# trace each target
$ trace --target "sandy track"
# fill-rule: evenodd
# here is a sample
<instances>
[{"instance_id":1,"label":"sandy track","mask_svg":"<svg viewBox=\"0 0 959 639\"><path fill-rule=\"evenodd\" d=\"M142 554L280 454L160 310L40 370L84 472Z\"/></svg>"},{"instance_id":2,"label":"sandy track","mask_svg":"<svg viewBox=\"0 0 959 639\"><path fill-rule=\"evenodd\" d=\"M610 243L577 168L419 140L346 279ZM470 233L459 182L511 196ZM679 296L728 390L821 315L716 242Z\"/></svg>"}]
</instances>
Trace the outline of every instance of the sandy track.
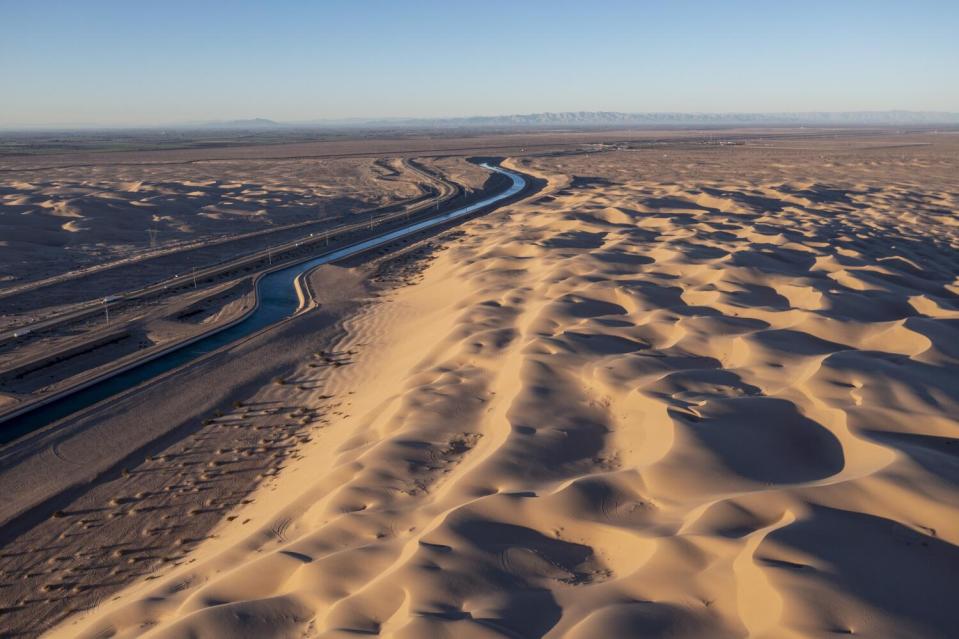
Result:
<instances>
[{"instance_id":1,"label":"sandy track","mask_svg":"<svg viewBox=\"0 0 959 639\"><path fill-rule=\"evenodd\" d=\"M347 322L338 351L357 353L348 367L331 366L313 388L350 399L238 517L252 520L246 528L228 523L189 556L194 560L63 626L52 637L347 637L362 634L393 637L828 637L840 634L891 637L950 637L959 619L952 601L959 557L955 416L959 407L959 229L956 225L955 142L933 138L934 145L866 154L831 148L790 152L744 149L660 159L660 152L528 159L519 168L549 178L549 192L468 225L426 271L422 281ZM311 402L311 391L279 385L265 392L276 402ZM305 356L294 376L308 376L314 361Z\"/></svg>"}]
</instances>

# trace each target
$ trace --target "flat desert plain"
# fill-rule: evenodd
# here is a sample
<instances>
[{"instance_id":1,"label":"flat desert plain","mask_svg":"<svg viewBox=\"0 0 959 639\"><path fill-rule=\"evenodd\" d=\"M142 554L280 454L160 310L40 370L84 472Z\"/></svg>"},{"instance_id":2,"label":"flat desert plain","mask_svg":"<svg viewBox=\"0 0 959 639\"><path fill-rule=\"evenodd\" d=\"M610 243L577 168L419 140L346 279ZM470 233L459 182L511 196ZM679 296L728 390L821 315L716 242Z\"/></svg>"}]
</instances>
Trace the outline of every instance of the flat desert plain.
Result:
<instances>
[{"instance_id":1,"label":"flat desert plain","mask_svg":"<svg viewBox=\"0 0 959 639\"><path fill-rule=\"evenodd\" d=\"M247 382L237 403L208 416L207 432L256 424L253 454L268 458L295 444L295 452L263 475L250 499L234 504L200 542L180 537L177 556L49 632L49 637L146 637L645 638L954 637L959 627L959 423L959 136L950 133L862 135L840 133L689 145L663 143L627 149L583 147L512 155L503 165L546 181L539 193L453 229L407 260L407 285L371 289L356 282L376 277L379 267L342 265L316 271L309 284L368 296L338 320L329 347L311 352L289 340L281 383ZM246 449L207 450L196 448L154 458L113 481L114 511L148 511L153 494L132 492L147 474L167 472L176 492L231 480L221 472ZM86 554L122 575L127 566L169 548L151 541L182 521L143 527L137 544L88 548ZM69 592L72 556L54 557L38 569L60 571ZM67 511L57 520L81 530L85 517ZM33 538L34 550L53 541Z\"/></svg>"}]
</instances>

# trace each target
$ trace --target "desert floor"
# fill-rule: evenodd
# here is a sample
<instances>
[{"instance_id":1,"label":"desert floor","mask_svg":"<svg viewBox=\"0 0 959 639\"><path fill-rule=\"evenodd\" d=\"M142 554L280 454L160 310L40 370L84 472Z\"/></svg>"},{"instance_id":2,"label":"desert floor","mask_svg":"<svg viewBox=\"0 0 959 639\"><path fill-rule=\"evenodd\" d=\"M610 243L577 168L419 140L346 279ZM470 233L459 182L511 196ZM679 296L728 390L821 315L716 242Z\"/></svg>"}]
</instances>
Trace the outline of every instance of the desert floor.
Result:
<instances>
[{"instance_id":1,"label":"desert floor","mask_svg":"<svg viewBox=\"0 0 959 639\"><path fill-rule=\"evenodd\" d=\"M111 577L132 584L51 630L51 637L502 637L591 639L598 637L951 637L959 623L955 599L959 560L959 452L956 416L959 412L959 135L837 136L763 139L689 146L666 143L625 150L590 148L518 154L506 164L549 181L546 189L379 265L324 267L309 282L326 306L236 350L228 363L188 372L135 398L144 421L168 419L188 408L204 425L82 494L56 517L25 528L2 549L0 596L36 572L47 580L43 591L4 598L5 616L70 605L69 599ZM194 538L189 519L164 520L167 506L191 499L191 517L210 519L210 533ZM129 542L98 545L96 528L129 521Z\"/></svg>"},{"instance_id":2,"label":"desert floor","mask_svg":"<svg viewBox=\"0 0 959 639\"><path fill-rule=\"evenodd\" d=\"M29 157L21 167L5 167L0 157L0 292L4 301L0 329L41 316L50 309L128 290L223 259L309 234L304 225L342 219L355 209L366 209L420 195L416 180L398 160L349 159L204 161L190 164L158 162L119 163L113 154L96 164L32 166L38 159ZM34 290L28 285L66 274L87 276ZM120 267L98 272L107 264Z\"/></svg>"}]
</instances>

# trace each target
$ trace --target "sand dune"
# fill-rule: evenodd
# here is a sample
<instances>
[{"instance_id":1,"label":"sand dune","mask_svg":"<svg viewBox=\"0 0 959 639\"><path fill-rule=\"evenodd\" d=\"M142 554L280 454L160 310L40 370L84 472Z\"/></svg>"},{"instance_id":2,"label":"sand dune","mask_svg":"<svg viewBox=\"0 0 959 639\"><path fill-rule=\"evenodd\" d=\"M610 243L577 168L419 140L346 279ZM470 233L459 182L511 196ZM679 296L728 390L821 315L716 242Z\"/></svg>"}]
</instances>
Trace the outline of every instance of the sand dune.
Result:
<instances>
[{"instance_id":1,"label":"sand dune","mask_svg":"<svg viewBox=\"0 0 959 639\"><path fill-rule=\"evenodd\" d=\"M189 166L155 164L115 165L106 158L99 165L38 169L11 169L18 178L0 185L0 233L8 242L0 259L0 272L23 282L110 260L136 255L150 248L149 229L158 246L165 247L321 218L352 209L364 209L420 194L410 174L383 175L384 169L368 159L218 162L213 161Z\"/></svg>"},{"instance_id":2,"label":"sand dune","mask_svg":"<svg viewBox=\"0 0 959 639\"><path fill-rule=\"evenodd\" d=\"M959 236L955 224L954 145L870 154L828 148L802 152L729 148L662 159L660 151L527 158L516 165L550 182L538 197L465 225L415 283L348 320L339 350L356 353L351 366L314 369L307 354L293 377L315 383L262 390L270 399L311 403L332 395L345 401L283 472L263 483L259 498L190 555L192 560L59 627L54 637L528 637L587 639L602 637L950 637L959 623L954 601L959 562L959 472L955 442L959 397Z\"/></svg>"}]
</instances>

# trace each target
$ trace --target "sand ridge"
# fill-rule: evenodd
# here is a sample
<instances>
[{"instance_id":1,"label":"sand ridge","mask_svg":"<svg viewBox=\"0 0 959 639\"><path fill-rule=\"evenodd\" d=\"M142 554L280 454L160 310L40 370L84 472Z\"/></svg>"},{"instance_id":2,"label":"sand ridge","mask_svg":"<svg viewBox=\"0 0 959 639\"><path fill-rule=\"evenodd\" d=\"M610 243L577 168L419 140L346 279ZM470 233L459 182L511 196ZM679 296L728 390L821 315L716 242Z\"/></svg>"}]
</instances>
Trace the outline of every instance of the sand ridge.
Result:
<instances>
[{"instance_id":1,"label":"sand ridge","mask_svg":"<svg viewBox=\"0 0 959 639\"><path fill-rule=\"evenodd\" d=\"M350 399L241 516L255 520L255 533L227 524L184 565L53 631L55 637L458 637L826 637L844 634L890 637L948 637L959 621L952 602L959 557L955 416L959 407L959 263L954 154L918 147L867 156L832 149L796 152L744 149L660 159L659 153L563 155L517 160L513 166L548 179L544 193L464 226L416 283L349 321L340 352L357 352L351 366L326 368L321 391ZM286 403L301 391L286 384L267 391Z\"/></svg>"}]
</instances>

